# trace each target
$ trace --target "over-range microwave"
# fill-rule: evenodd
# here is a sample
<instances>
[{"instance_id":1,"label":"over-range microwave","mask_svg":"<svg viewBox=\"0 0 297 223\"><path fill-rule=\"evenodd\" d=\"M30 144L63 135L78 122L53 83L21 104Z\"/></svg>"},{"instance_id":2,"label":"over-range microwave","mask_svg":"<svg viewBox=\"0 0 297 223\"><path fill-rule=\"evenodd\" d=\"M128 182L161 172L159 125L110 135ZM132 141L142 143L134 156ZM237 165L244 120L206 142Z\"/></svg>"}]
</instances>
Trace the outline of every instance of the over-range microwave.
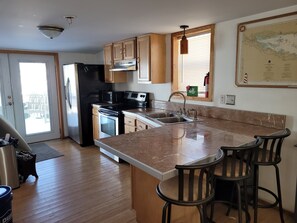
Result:
<instances>
[{"instance_id":1,"label":"over-range microwave","mask_svg":"<svg viewBox=\"0 0 297 223\"><path fill-rule=\"evenodd\" d=\"M119 103L123 101L124 96L125 92L123 91L102 91L101 96L102 102L111 103Z\"/></svg>"}]
</instances>

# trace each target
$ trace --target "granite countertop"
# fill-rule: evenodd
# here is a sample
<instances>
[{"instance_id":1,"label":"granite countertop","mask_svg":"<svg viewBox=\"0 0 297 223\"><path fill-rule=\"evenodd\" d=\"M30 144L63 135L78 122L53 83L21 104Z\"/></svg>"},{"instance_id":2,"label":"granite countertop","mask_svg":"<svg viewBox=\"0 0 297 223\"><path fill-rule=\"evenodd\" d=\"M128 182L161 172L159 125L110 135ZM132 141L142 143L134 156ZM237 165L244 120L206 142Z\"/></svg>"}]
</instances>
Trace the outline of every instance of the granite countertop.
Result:
<instances>
[{"instance_id":1,"label":"granite countertop","mask_svg":"<svg viewBox=\"0 0 297 223\"><path fill-rule=\"evenodd\" d=\"M254 140L254 135L269 135L280 130L276 129L223 120L203 117L201 121L165 125L160 127L138 132L120 135L99 140L95 140L95 144L118 156L132 165L161 180L165 180L176 175L175 164L187 164L202 160L211 156L215 156L218 150L222 146L237 146L245 144ZM137 111L127 111L133 114L144 117L142 111ZM144 112L154 112L157 110L148 110Z\"/></svg>"}]
</instances>

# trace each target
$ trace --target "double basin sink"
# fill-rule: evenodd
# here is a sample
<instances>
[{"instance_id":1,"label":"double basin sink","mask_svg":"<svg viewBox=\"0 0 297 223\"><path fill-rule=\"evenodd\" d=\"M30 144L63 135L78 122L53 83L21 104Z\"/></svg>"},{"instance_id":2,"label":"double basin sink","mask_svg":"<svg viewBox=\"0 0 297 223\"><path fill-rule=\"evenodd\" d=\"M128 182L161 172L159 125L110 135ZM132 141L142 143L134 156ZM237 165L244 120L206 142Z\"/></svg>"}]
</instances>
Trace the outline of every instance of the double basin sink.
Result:
<instances>
[{"instance_id":1,"label":"double basin sink","mask_svg":"<svg viewBox=\"0 0 297 223\"><path fill-rule=\"evenodd\" d=\"M150 118L158 121L165 124L170 123L188 122L191 122L192 120L192 119L179 115L173 113L167 112L163 112L159 113L147 114L146 116Z\"/></svg>"}]
</instances>

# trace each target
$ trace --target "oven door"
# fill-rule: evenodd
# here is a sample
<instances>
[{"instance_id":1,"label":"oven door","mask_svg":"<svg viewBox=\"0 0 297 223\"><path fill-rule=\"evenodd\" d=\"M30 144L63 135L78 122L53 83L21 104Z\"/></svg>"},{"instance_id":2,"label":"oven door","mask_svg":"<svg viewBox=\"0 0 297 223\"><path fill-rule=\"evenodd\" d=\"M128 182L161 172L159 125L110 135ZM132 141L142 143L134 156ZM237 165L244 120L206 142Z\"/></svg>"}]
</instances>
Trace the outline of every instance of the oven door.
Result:
<instances>
[{"instance_id":1,"label":"oven door","mask_svg":"<svg viewBox=\"0 0 297 223\"><path fill-rule=\"evenodd\" d=\"M99 110L99 134L100 138L105 138L107 137L119 135L119 119L117 116L103 112Z\"/></svg>"}]
</instances>

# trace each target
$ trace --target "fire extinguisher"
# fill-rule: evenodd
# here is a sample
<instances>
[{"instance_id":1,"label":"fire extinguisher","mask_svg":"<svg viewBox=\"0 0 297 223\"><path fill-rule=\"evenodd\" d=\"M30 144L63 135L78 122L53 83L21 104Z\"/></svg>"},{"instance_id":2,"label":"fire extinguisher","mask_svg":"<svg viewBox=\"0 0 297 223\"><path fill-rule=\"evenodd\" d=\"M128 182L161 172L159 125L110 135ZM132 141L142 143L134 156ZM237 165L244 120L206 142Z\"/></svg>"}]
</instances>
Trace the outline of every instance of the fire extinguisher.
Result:
<instances>
[{"instance_id":1,"label":"fire extinguisher","mask_svg":"<svg viewBox=\"0 0 297 223\"><path fill-rule=\"evenodd\" d=\"M209 95L209 72L205 75L204 79L205 93L205 94L206 99Z\"/></svg>"}]
</instances>

